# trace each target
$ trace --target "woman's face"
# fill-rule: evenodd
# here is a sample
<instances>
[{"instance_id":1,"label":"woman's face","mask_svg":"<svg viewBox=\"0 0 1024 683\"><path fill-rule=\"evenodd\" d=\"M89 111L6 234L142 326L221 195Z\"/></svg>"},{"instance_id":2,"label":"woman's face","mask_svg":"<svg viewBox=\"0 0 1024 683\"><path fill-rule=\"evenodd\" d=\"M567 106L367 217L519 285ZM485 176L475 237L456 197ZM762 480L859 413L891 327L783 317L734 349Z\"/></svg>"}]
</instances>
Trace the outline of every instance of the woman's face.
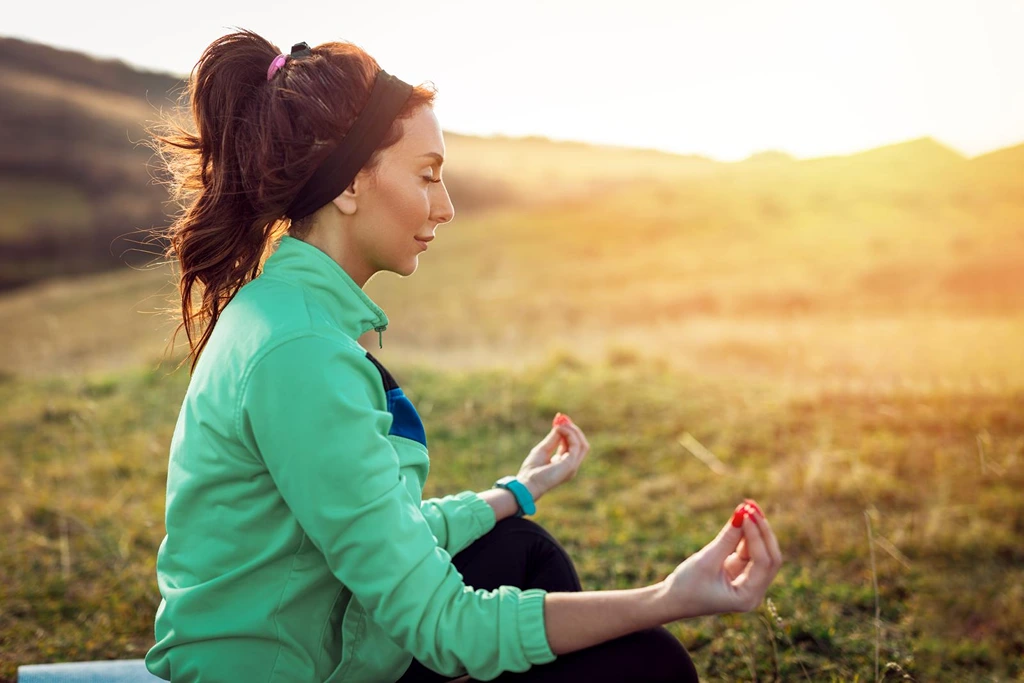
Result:
<instances>
[{"instance_id":1,"label":"woman's face","mask_svg":"<svg viewBox=\"0 0 1024 683\"><path fill-rule=\"evenodd\" d=\"M454 216L454 208L441 177L441 170L445 149L441 128L431 106L422 106L410 118L403 120L404 134L400 141L383 152L374 178L361 171L350 188L333 201L345 216L345 233L342 265L361 287L375 272L388 271L404 276L411 275L417 268L419 255L425 251L425 243L416 238L432 239L438 224L449 222Z\"/></svg>"}]
</instances>

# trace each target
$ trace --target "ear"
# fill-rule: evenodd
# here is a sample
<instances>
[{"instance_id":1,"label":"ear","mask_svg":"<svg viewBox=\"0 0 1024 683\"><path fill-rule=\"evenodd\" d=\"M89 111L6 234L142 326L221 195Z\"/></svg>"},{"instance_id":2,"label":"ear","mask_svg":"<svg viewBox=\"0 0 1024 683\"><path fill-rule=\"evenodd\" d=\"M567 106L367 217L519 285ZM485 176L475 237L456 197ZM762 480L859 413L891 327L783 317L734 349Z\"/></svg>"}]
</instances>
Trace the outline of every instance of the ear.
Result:
<instances>
[{"instance_id":1,"label":"ear","mask_svg":"<svg viewBox=\"0 0 1024 683\"><path fill-rule=\"evenodd\" d=\"M360 188L361 185L365 184L359 174L347 188L339 195L332 200L336 207L345 215L351 215L356 212Z\"/></svg>"}]
</instances>

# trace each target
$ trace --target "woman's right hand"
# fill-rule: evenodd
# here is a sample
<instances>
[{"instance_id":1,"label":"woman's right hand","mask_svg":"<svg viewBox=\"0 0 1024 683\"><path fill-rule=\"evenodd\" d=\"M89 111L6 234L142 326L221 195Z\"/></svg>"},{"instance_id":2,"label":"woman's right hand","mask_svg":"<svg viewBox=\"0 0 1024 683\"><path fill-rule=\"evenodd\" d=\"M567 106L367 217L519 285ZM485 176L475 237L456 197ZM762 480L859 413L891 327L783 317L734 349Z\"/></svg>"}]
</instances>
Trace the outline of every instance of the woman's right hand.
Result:
<instances>
[{"instance_id":1,"label":"woman's right hand","mask_svg":"<svg viewBox=\"0 0 1024 683\"><path fill-rule=\"evenodd\" d=\"M680 619L730 612L748 612L760 605L769 586L778 572L782 562L782 555L774 533L758 508L753 515L741 514L742 502L735 513L742 516L742 526L736 527L729 521L714 540L680 564L663 582L670 612Z\"/></svg>"}]
</instances>

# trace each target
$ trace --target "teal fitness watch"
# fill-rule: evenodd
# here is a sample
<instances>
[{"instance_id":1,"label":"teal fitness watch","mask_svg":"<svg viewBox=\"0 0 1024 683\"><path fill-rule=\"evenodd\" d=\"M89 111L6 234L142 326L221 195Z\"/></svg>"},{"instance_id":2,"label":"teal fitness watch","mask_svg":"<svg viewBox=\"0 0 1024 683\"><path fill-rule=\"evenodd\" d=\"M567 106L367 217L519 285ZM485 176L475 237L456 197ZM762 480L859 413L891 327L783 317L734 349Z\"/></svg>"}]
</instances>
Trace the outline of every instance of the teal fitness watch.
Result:
<instances>
[{"instance_id":1,"label":"teal fitness watch","mask_svg":"<svg viewBox=\"0 0 1024 683\"><path fill-rule=\"evenodd\" d=\"M515 476L509 475L497 480L492 488L505 488L513 493L518 503L519 508L515 516L520 517L534 514L536 511L534 500L532 495L525 485L518 480Z\"/></svg>"}]
</instances>

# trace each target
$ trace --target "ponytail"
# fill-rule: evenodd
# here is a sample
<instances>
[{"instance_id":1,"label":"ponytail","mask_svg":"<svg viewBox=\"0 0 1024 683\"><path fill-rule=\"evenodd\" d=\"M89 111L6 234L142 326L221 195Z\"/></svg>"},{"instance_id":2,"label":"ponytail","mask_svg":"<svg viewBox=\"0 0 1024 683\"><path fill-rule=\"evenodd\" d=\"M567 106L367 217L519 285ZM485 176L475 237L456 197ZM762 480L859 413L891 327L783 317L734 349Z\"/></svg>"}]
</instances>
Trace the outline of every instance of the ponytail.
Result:
<instances>
[{"instance_id":1,"label":"ponytail","mask_svg":"<svg viewBox=\"0 0 1024 683\"><path fill-rule=\"evenodd\" d=\"M169 181L172 198L182 206L166 233L166 256L178 262L181 320L173 337L184 327L189 343L192 373L223 309L246 283L257 277L273 245L286 231L301 239L311 227L313 215L294 223L283 215L299 189L350 128L367 100L380 65L367 53L349 42L331 42L312 48L310 58L288 60L270 82L267 78L268 67L281 50L252 31L240 30L212 41L195 65L178 105L191 110L191 131L169 118L148 131ZM402 122L421 106L432 105L437 91L418 85L364 169L372 173L378 167L381 152L401 140Z\"/></svg>"}]
</instances>

